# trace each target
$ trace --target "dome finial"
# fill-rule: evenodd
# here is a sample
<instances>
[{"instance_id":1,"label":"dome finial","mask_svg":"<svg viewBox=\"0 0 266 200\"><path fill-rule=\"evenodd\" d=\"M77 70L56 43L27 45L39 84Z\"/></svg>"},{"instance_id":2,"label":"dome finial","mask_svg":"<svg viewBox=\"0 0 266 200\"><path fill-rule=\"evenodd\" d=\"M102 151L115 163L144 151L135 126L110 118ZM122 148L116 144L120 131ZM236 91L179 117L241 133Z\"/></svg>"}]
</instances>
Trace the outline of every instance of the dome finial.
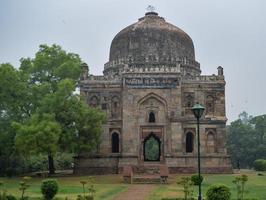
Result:
<instances>
[{"instance_id":1,"label":"dome finial","mask_svg":"<svg viewBox=\"0 0 266 200\"><path fill-rule=\"evenodd\" d=\"M148 5L147 9L146 7L147 12L155 12L155 7L151 5Z\"/></svg>"},{"instance_id":2,"label":"dome finial","mask_svg":"<svg viewBox=\"0 0 266 200\"><path fill-rule=\"evenodd\" d=\"M147 12L145 13L146 17L148 15L154 16L158 16L158 14L159 13L155 12L155 7L151 5L150 5L146 8Z\"/></svg>"}]
</instances>

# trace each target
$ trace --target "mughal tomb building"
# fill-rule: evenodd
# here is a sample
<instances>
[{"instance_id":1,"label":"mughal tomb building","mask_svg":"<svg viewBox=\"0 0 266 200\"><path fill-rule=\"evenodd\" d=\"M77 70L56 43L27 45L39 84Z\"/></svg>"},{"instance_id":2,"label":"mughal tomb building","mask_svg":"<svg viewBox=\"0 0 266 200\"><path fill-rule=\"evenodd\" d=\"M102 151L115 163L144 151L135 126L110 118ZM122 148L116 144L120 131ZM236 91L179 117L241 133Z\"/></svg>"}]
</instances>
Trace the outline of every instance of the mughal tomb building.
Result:
<instances>
[{"instance_id":1,"label":"mughal tomb building","mask_svg":"<svg viewBox=\"0 0 266 200\"><path fill-rule=\"evenodd\" d=\"M201 160L203 173L226 173L232 171L230 159L227 154L225 145L226 135L225 88L225 82L222 67L218 67L218 74L208 75L201 75L200 65L195 59L195 53L192 39L183 31L177 27L167 22L154 11L147 13L135 23L121 30L113 39L110 49L109 61L105 64L102 77L89 74L87 65L83 63L83 75L80 84L80 92L90 106L98 107L107 114L107 122L103 125L101 142L94 153L78 155L75 159L74 174L85 174L120 173L123 167L130 165L134 171L140 171L150 165L164 165L168 167L170 173L191 172L197 171L197 165L196 120L191 110L192 105L197 102L206 108L200 122L201 146Z\"/></svg>"}]
</instances>

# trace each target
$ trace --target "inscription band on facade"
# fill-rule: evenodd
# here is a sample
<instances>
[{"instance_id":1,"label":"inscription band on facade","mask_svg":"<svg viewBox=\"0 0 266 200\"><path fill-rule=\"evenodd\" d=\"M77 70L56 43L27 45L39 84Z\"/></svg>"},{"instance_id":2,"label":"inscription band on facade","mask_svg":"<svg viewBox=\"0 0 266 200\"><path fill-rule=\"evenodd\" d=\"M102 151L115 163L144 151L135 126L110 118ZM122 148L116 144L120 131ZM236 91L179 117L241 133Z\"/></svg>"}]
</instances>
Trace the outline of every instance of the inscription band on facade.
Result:
<instances>
[{"instance_id":1,"label":"inscription band on facade","mask_svg":"<svg viewBox=\"0 0 266 200\"><path fill-rule=\"evenodd\" d=\"M173 88L180 85L178 78L164 77L126 77L125 80L125 85L132 88L146 88L144 87L153 88Z\"/></svg>"}]
</instances>

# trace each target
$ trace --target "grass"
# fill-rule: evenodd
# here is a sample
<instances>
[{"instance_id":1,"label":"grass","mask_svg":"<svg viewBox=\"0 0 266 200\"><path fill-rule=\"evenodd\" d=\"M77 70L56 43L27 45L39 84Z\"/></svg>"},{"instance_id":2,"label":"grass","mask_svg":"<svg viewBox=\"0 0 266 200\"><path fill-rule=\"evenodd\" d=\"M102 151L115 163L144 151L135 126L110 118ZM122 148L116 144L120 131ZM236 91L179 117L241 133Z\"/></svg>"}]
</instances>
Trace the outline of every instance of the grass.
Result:
<instances>
[{"instance_id":1,"label":"grass","mask_svg":"<svg viewBox=\"0 0 266 200\"><path fill-rule=\"evenodd\" d=\"M243 175L244 174L248 175L248 181L246 184L246 192L244 195L245 198L255 198L261 200L266 200L266 174L263 175L265 176L258 176L255 172L247 171L243 171ZM171 177L169 180L169 184L167 185L158 185L154 191L153 191L148 199L149 200L160 200L163 198L172 198L183 197L183 195L182 188L176 184L177 179L178 181L183 176L187 176L185 175L178 175ZM209 186L213 184L217 184L219 183L227 185L232 193L232 199L236 199L236 188L234 184L232 182L235 176L239 175L237 174L229 174L213 175L207 174L202 176L204 176L204 181L202 185L202 193L204 197ZM194 196L196 199L198 192L198 186L194 186L193 188L194 192ZM191 175L186 175L189 176Z\"/></svg>"},{"instance_id":2,"label":"grass","mask_svg":"<svg viewBox=\"0 0 266 200\"><path fill-rule=\"evenodd\" d=\"M123 184L121 176L117 175L108 175L104 176L95 176L95 185L96 191L95 200L110 200L114 198L118 194L127 190L128 185ZM59 199L65 199L66 196L69 199L76 199L77 195L83 194L82 184L79 182L82 180L86 181L89 180L89 176L84 176L80 177L61 177L57 178L59 185L59 190L56 196ZM19 188L19 182L23 179L19 178L0 178L0 181L4 182L4 185L7 190L8 194L11 194L19 197L21 193L18 188ZM40 186L43 179L39 178L33 178L28 181L30 187L26 191L26 196L30 196L31 198L36 199L42 196L40 190Z\"/></svg>"},{"instance_id":3,"label":"grass","mask_svg":"<svg viewBox=\"0 0 266 200\"><path fill-rule=\"evenodd\" d=\"M104 175L100 176L95 176L96 200L111 200L115 198L118 194L127 190L131 186L127 184L123 184L122 177L121 175ZM56 178L59 183L59 191L57 195L56 194L57 199L65 199L66 196L69 199L76 199L77 195L83 193L82 186L83 185L79 182L83 180L85 181L89 179L89 176L84 176L78 177L75 176L71 177L62 177ZM256 198L260 200L266 200L266 174L263 176L258 176L255 172L249 171L243 171L240 173L248 175L248 181L246 185L246 189L245 198ZM189 175L171 175L169 178L169 184L161 185L156 185L155 189L151 193L148 200L160 200L163 198L170 198L183 197L182 188L176 184L176 181L183 176L191 176ZM233 195L232 198L235 199L236 197L236 191L235 186L232 181L237 174L232 174L224 175L204 175L204 181L202 187L204 196L208 187L213 184L221 183L229 186L231 191ZM20 196L19 183L22 179L17 177L18 178L0 178L0 181L3 181L7 190L9 194L12 194L18 197ZM42 179L40 178L33 178L29 180L30 187L26 190L26 195L34 199L37 199L41 197L40 187ZM197 194L198 188L194 186L194 195L196 198Z\"/></svg>"}]
</instances>

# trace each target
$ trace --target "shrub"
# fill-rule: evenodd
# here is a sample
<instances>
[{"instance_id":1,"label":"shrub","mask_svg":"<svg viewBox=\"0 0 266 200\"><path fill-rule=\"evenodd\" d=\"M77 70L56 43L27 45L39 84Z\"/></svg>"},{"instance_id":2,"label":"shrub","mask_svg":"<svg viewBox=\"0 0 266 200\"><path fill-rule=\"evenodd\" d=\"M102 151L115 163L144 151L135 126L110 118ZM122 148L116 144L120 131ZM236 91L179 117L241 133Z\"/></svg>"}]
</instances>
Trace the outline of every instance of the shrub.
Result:
<instances>
[{"instance_id":1,"label":"shrub","mask_svg":"<svg viewBox=\"0 0 266 200\"><path fill-rule=\"evenodd\" d=\"M15 196L11 195L7 195L6 198L6 200L17 200Z\"/></svg>"},{"instance_id":2,"label":"shrub","mask_svg":"<svg viewBox=\"0 0 266 200\"><path fill-rule=\"evenodd\" d=\"M191 176L191 181L192 181L194 185L198 185L203 182L203 177L201 174L200 176L197 174L195 174Z\"/></svg>"},{"instance_id":3,"label":"shrub","mask_svg":"<svg viewBox=\"0 0 266 200\"><path fill-rule=\"evenodd\" d=\"M45 200L49 200L53 199L53 198L56 194L58 190L58 184L56 180L54 179L48 179L43 181L42 182L41 187L41 191Z\"/></svg>"},{"instance_id":4,"label":"shrub","mask_svg":"<svg viewBox=\"0 0 266 200\"><path fill-rule=\"evenodd\" d=\"M266 171L266 160L262 159L258 159L254 161L253 165L255 170L258 171Z\"/></svg>"},{"instance_id":5,"label":"shrub","mask_svg":"<svg viewBox=\"0 0 266 200\"><path fill-rule=\"evenodd\" d=\"M47 156L45 155L32 155L34 156L30 156L26 161L27 168L27 172L32 172L43 171L48 170L48 165Z\"/></svg>"},{"instance_id":6,"label":"shrub","mask_svg":"<svg viewBox=\"0 0 266 200\"><path fill-rule=\"evenodd\" d=\"M206 194L207 200L229 200L231 196L231 194L230 190L227 186L223 185L213 185L208 188L210 189L208 189Z\"/></svg>"},{"instance_id":7,"label":"shrub","mask_svg":"<svg viewBox=\"0 0 266 200\"><path fill-rule=\"evenodd\" d=\"M73 154L67 153L57 153L55 159L55 163L56 169L63 170L73 169L72 168L73 158Z\"/></svg>"}]
</instances>

